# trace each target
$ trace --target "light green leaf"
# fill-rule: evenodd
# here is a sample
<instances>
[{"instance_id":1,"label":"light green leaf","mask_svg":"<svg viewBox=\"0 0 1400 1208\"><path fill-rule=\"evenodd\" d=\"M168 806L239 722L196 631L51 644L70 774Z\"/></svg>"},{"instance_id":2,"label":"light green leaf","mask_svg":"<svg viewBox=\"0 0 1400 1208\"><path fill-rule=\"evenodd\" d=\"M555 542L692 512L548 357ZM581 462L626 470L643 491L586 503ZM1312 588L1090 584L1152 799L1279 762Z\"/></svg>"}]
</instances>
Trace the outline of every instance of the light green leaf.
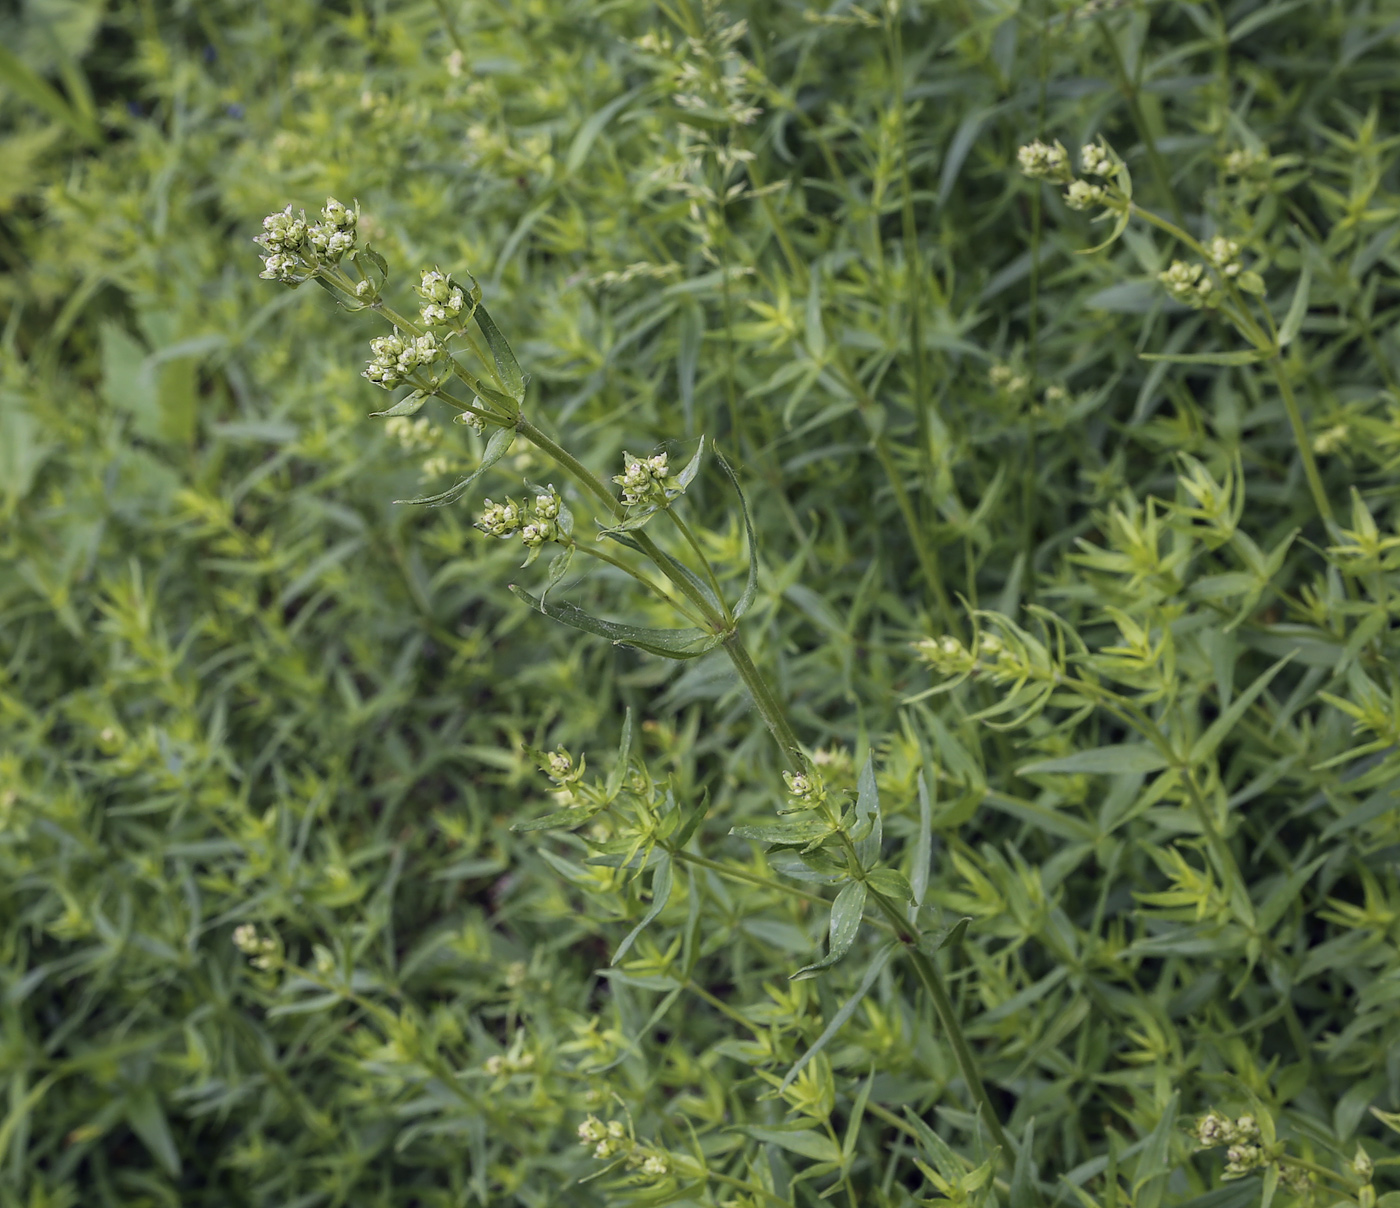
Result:
<instances>
[{"instance_id":1,"label":"light green leaf","mask_svg":"<svg viewBox=\"0 0 1400 1208\"><path fill-rule=\"evenodd\" d=\"M1256 349L1249 349L1218 353L1184 354L1173 353L1163 354L1139 354L1139 359L1147 361L1157 361L1184 364L1227 366L1240 366L1256 363L1265 359L1270 353Z\"/></svg>"},{"instance_id":2,"label":"light green leaf","mask_svg":"<svg viewBox=\"0 0 1400 1208\"><path fill-rule=\"evenodd\" d=\"M711 633L694 627L671 629L642 627L601 620L572 604L556 605L535 597L517 585L512 584L509 588L516 596L538 611L572 627L603 637L617 645L629 646L660 656L679 660L699 657L718 646L724 639L724 635Z\"/></svg>"},{"instance_id":3,"label":"light green leaf","mask_svg":"<svg viewBox=\"0 0 1400 1208\"><path fill-rule=\"evenodd\" d=\"M737 826L728 832L735 837L767 843L796 844L805 843L832 833L830 825L824 821L814 818L789 818L756 824Z\"/></svg>"},{"instance_id":4,"label":"light green leaf","mask_svg":"<svg viewBox=\"0 0 1400 1208\"><path fill-rule=\"evenodd\" d=\"M644 929L658 916L669 900L673 885L672 857L667 853L662 855L655 866L652 884L652 903L642 918L628 934L613 955L610 964L617 965Z\"/></svg>"},{"instance_id":5,"label":"light green leaf","mask_svg":"<svg viewBox=\"0 0 1400 1208\"><path fill-rule=\"evenodd\" d=\"M717 462L732 484L739 498L747 537L749 552L749 563L745 588L733 611L733 615L736 620L745 615L754 600L757 587L758 565L758 547L755 533L744 494L736 474L716 446L714 451Z\"/></svg>"},{"instance_id":6,"label":"light green leaf","mask_svg":"<svg viewBox=\"0 0 1400 1208\"><path fill-rule=\"evenodd\" d=\"M869 868L879 859L882 843L882 827L878 787L874 770L872 753L867 759L859 775L857 784L858 794L855 810L855 822L851 830L851 837L855 845L857 858L863 868Z\"/></svg>"},{"instance_id":7,"label":"light green leaf","mask_svg":"<svg viewBox=\"0 0 1400 1208\"><path fill-rule=\"evenodd\" d=\"M1290 344L1297 335L1306 314L1311 282L1311 267L1305 264L1302 268L1290 305L1279 331L1277 339L1279 348L1283 348Z\"/></svg>"},{"instance_id":8,"label":"light green leaf","mask_svg":"<svg viewBox=\"0 0 1400 1208\"><path fill-rule=\"evenodd\" d=\"M864 883L853 881L847 883L838 894L833 904L830 921L828 955L820 961L799 970L792 975L792 980L804 980L839 961L850 949L858 933L867 895L867 888Z\"/></svg>"},{"instance_id":9,"label":"light green leaf","mask_svg":"<svg viewBox=\"0 0 1400 1208\"><path fill-rule=\"evenodd\" d=\"M489 345L498 374L506 392L517 405L524 401L525 378L509 345L484 306L478 303L475 309L475 318Z\"/></svg>"},{"instance_id":10,"label":"light green leaf","mask_svg":"<svg viewBox=\"0 0 1400 1208\"><path fill-rule=\"evenodd\" d=\"M1144 743L1130 743L1080 751L1068 756L1028 763L1016 769L1018 775L1046 774L1143 774L1168 767L1169 759L1154 746Z\"/></svg>"},{"instance_id":11,"label":"light green leaf","mask_svg":"<svg viewBox=\"0 0 1400 1208\"><path fill-rule=\"evenodd\" d=\"M903 904L914 900L913 890L907 878L901 873L892 869L876 869L867 874L866 880L870 889L886 897L895 899Z\"/></svg>"},{"instance_id":12,"label":"light green leaf","mask_svg":"<svg viewBox=\"0 0 1400 1208\"><path fill-rule=\"evenodd\" d=\"M842 1160L842 1152L832 1139L811 1129L787 1130L747 1125L741 1130L755 1140L776 1145L788 1151L816 1161L839 1164Z\"/></svg>"},{"instance_id":13,"label":"light green leaf","mask_svg":"<svg viewBox=\"0 0 1400 1208\"><path fill-rule=\"evenodd\" d=\"M181 1173L181 1161L165 1113L152 1089L147 1087L127 1095L125 1115L133 1130L153 1156L170 1175L177 1176Z\"/></svg>"},{"instance_id":14,"label":"light green leaf","mask_svg":"<svg viewBox=\"0 0 1400 1208\"><path fill-rule=\"evenodd\" d=\"M1193 744L1189 758L1192 765L1196 765L1211 757L1223 740L1240 720L1248 709L1278 673L1294 656L1290 653L1277 661L1274 665L1258 677L1211 725Z\"/></svg>"}]
</instances>

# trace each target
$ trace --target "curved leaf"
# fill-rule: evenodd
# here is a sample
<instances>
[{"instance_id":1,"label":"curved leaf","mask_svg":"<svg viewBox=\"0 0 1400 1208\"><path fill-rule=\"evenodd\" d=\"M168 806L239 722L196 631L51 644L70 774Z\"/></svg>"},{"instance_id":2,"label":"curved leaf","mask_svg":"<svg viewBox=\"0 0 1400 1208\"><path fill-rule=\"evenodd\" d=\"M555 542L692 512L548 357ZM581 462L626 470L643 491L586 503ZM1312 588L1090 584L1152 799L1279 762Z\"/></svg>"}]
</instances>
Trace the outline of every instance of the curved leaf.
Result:
<instances>
[{"instance_id":1,"label":"curved leaf","mask_svg":"<svg viewBox=\"0 0 1400 1208\"><path fill-rule=\"evenodd\" d=\"M746 614L756 595L758 566L758 550L756 537L745 498L737 476L728 462L715 445L714 450L715 457L723 471L727 475L739 498L749 546L750 559L746 584L745 588L732 613L736 621Z\"/></svg>"},{"instance_id":2,"label":"curved leaf","mask_svg":"<svg viewBox=\"0 0 1400 1208\"><path fill-rule=\"evenodd\" d=\"M617 623L597 618L572 604L555 605L534 597L517 585L511 584L509 590L536 610L563 623L607 639L615 644L629 646L661 656L680 660L698 657L713 649L723 641L724 636L693 627L678 629L649 628Z\"/></svg>"}]
</instances>

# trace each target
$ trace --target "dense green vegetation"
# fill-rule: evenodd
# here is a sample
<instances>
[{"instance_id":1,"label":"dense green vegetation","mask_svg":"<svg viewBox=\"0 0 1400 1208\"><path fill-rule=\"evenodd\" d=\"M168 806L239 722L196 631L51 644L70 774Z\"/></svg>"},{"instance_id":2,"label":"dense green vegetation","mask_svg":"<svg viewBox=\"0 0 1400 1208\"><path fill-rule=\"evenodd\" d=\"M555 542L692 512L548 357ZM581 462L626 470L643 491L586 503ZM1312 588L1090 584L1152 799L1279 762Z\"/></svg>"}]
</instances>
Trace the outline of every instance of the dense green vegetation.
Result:
<instances>
[{"instance_id":1,"label":"dense green vegetation","mask_svg":"<svg viewBox=\"0 0 1400 1208\"><path fill-rule=\"evenodd\" d=\"M789 1205L1397 1208L1400 1116L1400 346L1399 8L1391 1L875 0L820 8L786 0L343 0L28 0L0 17L0 1205Z\"/></svg>"}]
</instances>

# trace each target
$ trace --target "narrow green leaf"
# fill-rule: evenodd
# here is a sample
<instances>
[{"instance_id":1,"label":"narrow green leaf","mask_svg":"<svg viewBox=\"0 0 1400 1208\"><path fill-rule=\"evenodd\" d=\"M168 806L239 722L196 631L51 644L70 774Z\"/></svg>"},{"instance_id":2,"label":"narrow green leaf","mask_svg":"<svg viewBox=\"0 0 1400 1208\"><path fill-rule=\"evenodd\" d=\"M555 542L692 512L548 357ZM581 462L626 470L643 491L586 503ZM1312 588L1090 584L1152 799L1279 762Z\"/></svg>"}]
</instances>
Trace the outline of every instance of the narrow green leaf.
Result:
<instances>
[{"instance_id":1,"label":"narrow green leaf","mask_svg":"<svg viewBox=\"0 0 1400 1208\"><path fill-rule=\"evenodd\" d=\"M1016 1153L1009 1193L1009 1208L1040 1208L1041 1200L1038 1189L1039 1179L1035 1165L1033 1151L1035 1128L1035 1119L1033 1115L1027 1122Z\"/></svg>"},{"instance_id":2,"label":"narrow green leaf","mask_svg":"<svg viewBox=\"0 0 1400 1208\"><path fill-rule=\"evenodd\" d=\"M528 833L552 829L572 829L586 822L598 812L590 807L573 807L552 812L539 818L513 824L510 829L517 833Z\"/></svg>"},{"instance_id":3,"label":"narrow green leaf","mask_svg":"<svg viewBox=\"0 0 1400 1208\"><path fill-rule=\"evenodd\" d=\"M831 834L831 827L824 821L814 818L788 818L769 822L733 827L729 833L739 838L768 843L795 844L807 842Z\"/></svg>"},{"instance_id":4,"label":"narrow green leaf","mask_svg":"<svg viewBox=\"0 0 1400 1208\"><path fill-rule=\"evenodd\" d=\"M540 600L544 600L549 590L557 585L567 573L573 559L576 547L571 544L562 548L551 561L548 569L546 582L541 592Z\"/></svg>"},{"instance_id":5,"label":"narrow green leaf","mask_svg":"<svg viewBox=\"0 0 1400 1208\"><path fill-rule=\"evenodd\" d=\"M662 855L655 866L652 883L652 903L642 918L624 939L613 955L610 964L617 965L644 929L658 916L669 900L673 886L673 869L671 856L667 853Z\"/></svg>"},{"instance_id":6,"label":"narrow green leaf","mask_svg":"<svg viewBox=\"0 0 1400 1208\"><path fill-rule=\"evenodd\" d=\"M807 348L813 360L820 362L824 360L827 346L826 335L822 319L821 294L821 273L818 266L813 265L809 272L809 287L805 310L805 332Z\"/></svg>"},{"instance_id":7,"label":"narrow green leaf","mask_svg":"<svg viewBox=\"0 0 1400 1208\"><path fill-rule=\"evenodd\" d=\"M847 883L838 894L833 904L830 921L828 953L822 960L799 970L792 975L792 980L804 980L839 961L850 949L858 933L867 895L866 885L862 882L853 881Z\"/></svg>"},{"instance_id":8,"label":"narrow green leaf","mask_svg":"<svg viewBox=\"0 0 1400 1208\"><path fill-rule=\"evenodd\" d=\"M842 1161L842 1152L833 1140L827 1136L810 1129L788 1130L747 1125L741 1130L755 1140L776 1145L788 1151L816 1161L838 1164Z\"/></svg>"},{"instance_id":9,"label":"narrow green leaf","mask_svg":"<svg viewBox=\"0 0 1400 1208\"><path fill-rule=\"evenodd\" d=\"M434 495L393 501L396 503L433 507L447 506L457 501L484 472L501 459L509 449L515 437L515 430L511 428L498 428L489 439L480 464L471 474L444 492Z\"/></svg>"},{"instance_id":10,"label":"narrow green leaf","mask_svg":"<svg viewBox=\"0 0 1400 1208\"><path fill-rule=\"evenodd\" d=\"M859 1137L860 1129L873 1085L875 1074L873 1067L871 1071L853 1103L842 1146L843 1162L848 1163L852 1160ZM784 1087L788 1084L785 1080Z\"/></svg>"},{"instance_id":11,"label":"narrow green leaf","mask_svg":"<svg viewBox=\"0 0 1400 1208\"><path fill-rule=\"evenodd\" d=\"M603 637L617 645L629 646L664 657L681 660L699 657L718 646L724 640L724 635L711 633L694 627L678 629L648 628L606 621L595 617L572 604L556 605L535 597L517 585L512 584L509 589L519 598L538 611L572 627Z\"/></svg>"},{"instance_id":12,"label":"narrow green leaf","mask_svg":"<svg viewBox=\"0 0 1400 1208\"><path fill-rule=\"evenodd\" d=\"M921 1149L937 1170L941 1177L955 1186L967 1172L968 1164L938 1136L921 1117L906 1105L904 1109L905 1117L913 1127Z\"/></svg>"},{"instance_id":13,"label":"narrow green leaf","mask_svg":"<svg viewBox=\"0 0 1400 1208\"><path fill-rule=\"evenodd\" d=\"M181 1173L181 1161L165 1113L152 1089L147 1087L129 1094L126 1101L125 1115L133 1130L153 1156L170 1175L177 1176Z\"/></svg>"},{"instance_id":14,"label":"narrow green leaf","mask_svg":"<svg viewBox=\"0 0 1400 1208\"><path fill-rule=\"evenodd\" d=\"M1255 349L1216 353L1188 354L1171 353L1167 354L1139 354L1139 359L1150 361L1162 361L1172 363L1223 366L1240 366L1256 363L1265 359L1269 353Z\"/></svg>"},{"instance_id":15,"label":"narrow green leaf","mask_svg":"<svg viewBox=\"0 0 1400 1208\"><path fill-rule=\"evenodd\" d=\"M913 902L913 890L907 878L901 873L892 869L876 869L867 874L867 883L870 889L886 897L892 898L902 903Z\"/></svg>"},{"instance_id":16,"label":"narrow green leaf","mask_svg":"<svg viewBox=\"0 0 1400 1208\"><path fill-rule=\"evenodd\" d=\"M525 378L508 343L492 319L484 305L478 303L475 309L475 319L488 342L498 374L506 392L517 405L523 402L525 387Z\"/></svg>"},{"instance_id":17,"label":"narrow green leaf","mask_svg":"<svg viewBox=\"0 0 1400 1208\"><path fill-rule=\"evenodd\" d=\"M852 993L832 1017L820 1036L796 1063L792 1066L779 1088L780 1092L789 1087L810 1061L827 1046L853 1014L862 1000L881 973L898 946L897 941L890 941L873 958L856 990Z\"/></svg>"},{"instance_id":18,"label":"narrow green leaf","mask_svg":"<svg viewBox=\"0 0 1400 1208\"><path fill-rule=\"evenodd\" d=\"M605 782L605 794L610 803L617 795L630 769L630 756L634 731L634 718L632 709L628 707L625 711L623 724L616 758Z\"/></svg>"},{"instance_id":19,"label":"narrow green leaf","mask_svg":"<svg viewBox=\"0 0 1400 1208\"><path fill-rule=\"evenodd\" d=\"M739 498L749 547L749 564L745 588L733 611L733 615L736 620L744 616L751 606L756 594L758 570L758 547L756 537L744 494L736 474L724 456L714 447L715 457L723 472L727 475Z\"/></svg>"},{"instance_id":20,"label":"narrow green leaf","mask_svg":"<svg viewBox=\"0 0 1400 1208\"><path fill-rule=\"evenodd\" d=\"M916 907L922 905L927 888L930 871L932 835L932 802L926 774L928 767L926 758L924 768L918 773L917 788L919 807L919 823L915 838L913 857L912 901Z\"/></svg>"},{"instance_id":21,"label":"narrow green leaf","mask_svg":"<svg viewBox=\"0 0 1400 1208\"><path fill-rule=\"evenodd\" d=\"M370 413L370 418L382 418L416 415L426 403L428 397L421 392L415 390L385 410Z\"/></svg>"},{"instance_id":22,"label":"narrow green leaf","mask_svg":"<svg viewBox=\"0 0 1400 1208\"><path fill-rule=\"evenodd\" d=\"M1211 757L1220 744L1277 674L1294 656L1290 652L1258 677L1211 725L1193 744L1189 757L1190 763L1194 766Z\"/></svg>"},{"instance_id":23,"label":"narrow green leaf","mask_svg":"<svg viewBox=\"0 0 1400 1208\"><path fill-rule=\"evenodd\" d=\"M1311 267L1304 263L1289 308L1279 329L1277 340L1280 350L1290 344L1297 335L1306 314L1311 282Z\"/></svg>"},{"instance_id":24,"label":"narrow green leaf","mask_svg":"<svg viewBox=\"0 0 1400 1208\"><path fill-rule=\"evenodd\" d=\"M646 90L647 85L640 85L614 99L592 114L581 124L571 143L564 162L564 175L571 175L583 164L593 143L608 123L624 108Z\"/></svg>"},{"instance_id":25,"label":"narrow green leaf","mask_svg":"<svg viewBox=\"0 0 1400 1208\"><path fill-rule=\"evenodd\" d=\"M858 794L855 809L855 822L850 832L862 868L870 868L879 859L882 843L882 827L878 787L874 770L873 753L868 755L857 781Z\"/></svg>"},{"instance_id":26,"label":"narrow green leaf","mask_svg":"<svg viewBox=\"0 0 1400 1208\"><path fill-rule=\"evenodd\" d=\"M1076 752L1072 755L1029 763L1016 769L1017 775L1044 774L1143 774L1168 767L1169 759L1154 746L1144 743L1095 748Z\"/></svg>"}]
</instances>

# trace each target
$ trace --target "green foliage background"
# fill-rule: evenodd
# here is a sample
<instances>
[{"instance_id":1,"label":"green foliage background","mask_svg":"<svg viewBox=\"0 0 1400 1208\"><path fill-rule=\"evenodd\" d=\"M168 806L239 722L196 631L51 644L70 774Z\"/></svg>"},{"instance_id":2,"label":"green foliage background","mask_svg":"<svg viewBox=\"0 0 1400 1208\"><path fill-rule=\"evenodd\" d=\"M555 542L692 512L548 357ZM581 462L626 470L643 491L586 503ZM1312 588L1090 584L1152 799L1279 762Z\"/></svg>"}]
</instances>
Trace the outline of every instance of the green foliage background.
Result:
<instances>
[{"instance_id":1,"label":"green foliage background","mask_svg":"<svg viewBox=\"0 0 1400 1208\"><path fill-rule=\"evenodd\" d=\"M1388 1L1074 4L964 0L875 8L561 0L347 3L34 0L0 17L0 1202L6 1205L814 1204L829 1185L847 1203L1243 1204L1295 1195L1273 1173L1226 1182L1185 1131L1207 1107L1266 1119L1293 1156L1337 1173L1317 1201L1369 1204L1351 1162L1358 1141L1383 1160L1383 1112L1400 1110L1400 753L1397 343L1397 5ZM732 459L757 521L761 592L744 632L838 793L874 753L889 867L928 884L922 925L935 936L971 919L936 955L1020 1160L979 1181L988 1141L920 986L873 924L821 979L788 981L819 954L828 919L820 874L729 829L768 821L784 799L772 742L723 657L674 664L559 628L510 597L518 552L472 530L472 509L394 506L479 459L475 438L437 411L395 436L365 416L386 400L358 375L375 323L258 279L251 240L266 212L350 198L404 295L422 265L475 274L531 379L528 413L599 473L614 473L622 450L690 452L702 433ZM1218 813L1239 881L1214 859L1185 788L1108 712L1050 709L1011 729L985 676L938 695L911 641L971 633L978 607L1035 627L1031 604L1051 609L1090 651L1133 642L1108 607L1159 647L1121 675L1190 758L1185 776ZM1211 356L1243 347L1219 315L1171 303L1155 278L1183 249L1140 221L1102 253L1078 255L1108 234L1016 171L1016 148L1038 136L1073 148L1102 134L1130 166L1139 202L1198 234L1234 237L1297 336L1267 363L1170 363L1140 353ZM628 841L628 814L580 836L510 830L557 807L525 748L559 743L605 773L645 823L653 800L706 808L680 885L617 969L611 953L647 909L651 877L586 860L591 842ZM716 1177L696 1184L578 1181L599 1166L574 1135L587 1114L633 1121L639 1140L702 1158ZM684 500L708 554L738 592L748 558L735 495L709 464ZM1189 510L1189 457L1245 500L1239 536L1218 540ZM611 573L591 572L557 589L605 616L672 624ZM1295 389L1338 525L1318 519L1277 376ZM558 472L520 445L491 473L497 494ZM771 1092L854 993L859 1001L783 1100ZM246 922L277 943L271 969L255 969L230 938ZM627 709L637 721L627 764L616 755ZM938 1152L904 1106L952 1147ZM1395 1196L1382 1165L1369 1195Z\"/></svg>"}]
</instances>

